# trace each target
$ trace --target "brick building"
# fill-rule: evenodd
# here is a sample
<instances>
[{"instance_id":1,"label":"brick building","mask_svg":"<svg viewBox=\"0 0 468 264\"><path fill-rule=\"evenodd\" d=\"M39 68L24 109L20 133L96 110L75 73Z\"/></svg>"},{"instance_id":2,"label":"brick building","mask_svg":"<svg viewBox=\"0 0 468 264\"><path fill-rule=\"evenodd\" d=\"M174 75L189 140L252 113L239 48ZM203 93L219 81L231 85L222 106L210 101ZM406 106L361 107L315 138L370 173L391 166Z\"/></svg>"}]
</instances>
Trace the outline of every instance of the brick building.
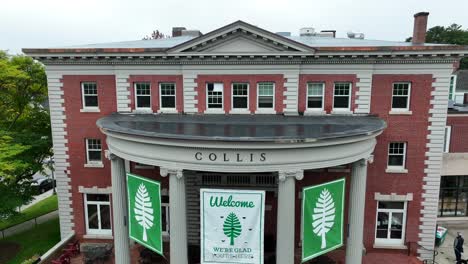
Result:
<instances>
[{"instance_id":1,"label":"brick building","mask_svg":"<svg viewBox=\"0 0 468 264\"><path fill-rule=\"evenodd\" d=\"M436 223L450 78L459 59L468 52L465 46L424 44L428 13L417 13L415 17L413 42L367 41L362 34L352 34L346 39L335 38L334 31L315 32L310 28L303 29L300 36L273 33L241 21L236 22L202 35L196 31L174 28L173 38L44 49L24 49L25 53L43 62L47 70L55 156L61 232L63 238L73 232L82 242L114 242L116 263L129 263L130 243L125 219L126 215L125 171L160 181L162 185L163 231L168 242L168 257L172 263L198 263L200 238L199 188L244 188L266 190L265 254L276 255L276 263L300 263L301 237L301 192L303 187L345 177L345 246L328 254L331 258L349 263L361 263L364 253L412 255L422 259L431 259Z\"/></svg>"}]
</instances>

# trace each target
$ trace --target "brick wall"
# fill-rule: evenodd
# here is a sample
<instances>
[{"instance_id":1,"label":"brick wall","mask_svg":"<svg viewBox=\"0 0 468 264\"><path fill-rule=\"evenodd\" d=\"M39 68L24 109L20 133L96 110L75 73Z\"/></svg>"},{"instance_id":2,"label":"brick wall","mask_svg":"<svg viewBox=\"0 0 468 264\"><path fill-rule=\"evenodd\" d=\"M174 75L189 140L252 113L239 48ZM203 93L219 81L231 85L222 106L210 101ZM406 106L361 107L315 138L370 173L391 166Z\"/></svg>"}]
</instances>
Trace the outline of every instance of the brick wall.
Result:
<instances>
[{"instance_id":1,"label":"brick wall","mask_svg":"<svg viewBox=\"0 0 468 264\"><path fill-rule=\"evenodd\" d=\"M450 147L449 152L454 153L468 153L468 114L463 116L452 116L449 114L447 118L447 126L451 126Z\"/></svg>"},{"instance_id":2,"label":"brick wall","mask_svg":"<svg viewBox=\"0 0 468 264\"><path fill-rule=\"evenodd\" d=\"M65 105L67 115L66 128L68 135L68 143L70 159L70 170L72 198L74 211L75 231L79 239L85 232L83 198L83 194L78 192L78 186L89 187L97 186L99 188L103 188L111 186L110 168L110 161L104 157L104 152L107 148L105 137L95 125L97 120L116 111L116 98L115 77L112 75L92 75L88 76L63 76L63 85ZM83 113L79 111L82 107L81 88L81 82L97 82L97 87L100 113ZM86 158L85 138L90 138L101 139L103 152L102 154L103 168L85 168Z\"/></svg>"}]
</instances>

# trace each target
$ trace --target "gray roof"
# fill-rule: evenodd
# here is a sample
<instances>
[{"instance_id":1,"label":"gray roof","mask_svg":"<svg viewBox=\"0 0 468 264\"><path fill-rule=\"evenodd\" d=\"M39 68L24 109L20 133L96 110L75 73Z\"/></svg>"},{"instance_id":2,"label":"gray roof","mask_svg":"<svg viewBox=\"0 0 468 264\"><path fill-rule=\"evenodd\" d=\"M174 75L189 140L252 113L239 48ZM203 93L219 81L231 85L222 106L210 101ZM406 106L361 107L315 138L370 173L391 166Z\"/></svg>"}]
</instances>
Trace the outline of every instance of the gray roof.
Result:
<instances>
[{"instance_id":1,"label":"gray roof","mask_svg":"<svg viewBox=\"0 0 468 264\"><path fill-rule=\"evenodd\" d=\"M457 77L456 84L456 91L459 92L468 92L468 70L460 70L456 72Z\"/></svg>"},{"instance_id":2,"label":"gray roof","mask_svg":"<svg viewBox=\"0 0 468 264\"><path fill-rule=\"evenodd\" d=\"M410 42L384 41L380 40L357 39L325 37L303 36L289 36L287 38L311 47L388 47L407 47L415 45ZM77 49L100 48L145 48L166 49L171 48L195 38L192 36L181 36L179 37L165 38L161 39L141 40L116 42L102 43L80 45L57 47L53 47L56 49ZM447 45L445 44L435 44L425 43L424 46L432 46Z\"/></svg>"},{"instance_id":3,"label":"gray roof","mask_svg":"<svg viewBox=\"0 0 468 264\"><path fill-rule=\"evenodd\" d=\"M305 142L357 136L364 136L380 132L386 127L386 123L381 119L373 116L294 116L272 115L199 115L169 114L121 114L115 113L97 120L97 126L106 131L130 135L169 139L247 142Z\"/></svg>"}]
</instances>

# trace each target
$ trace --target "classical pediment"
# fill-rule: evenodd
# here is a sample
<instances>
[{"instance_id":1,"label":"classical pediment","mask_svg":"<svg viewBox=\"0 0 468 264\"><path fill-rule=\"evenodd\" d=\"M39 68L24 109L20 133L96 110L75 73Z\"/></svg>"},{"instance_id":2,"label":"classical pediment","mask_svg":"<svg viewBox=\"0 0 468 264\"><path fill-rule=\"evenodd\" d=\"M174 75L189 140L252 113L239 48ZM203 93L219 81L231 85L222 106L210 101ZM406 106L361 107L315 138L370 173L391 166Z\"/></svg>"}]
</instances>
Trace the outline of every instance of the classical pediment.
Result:
<instances>
[{"instance_id":1,"label":"classical pediment","mask_svg":"<svg viewBox=\"0 0 468 264\"><path fill-rule=\"evenodd\" d=\"M184 43L171 48L168 53L188 53L221 54L261 54L284 53L313 53L314 49L301 43L296 42L290 39L262 29L241 21L238 21L218 29Z\"/></svg>"}]
</instances>

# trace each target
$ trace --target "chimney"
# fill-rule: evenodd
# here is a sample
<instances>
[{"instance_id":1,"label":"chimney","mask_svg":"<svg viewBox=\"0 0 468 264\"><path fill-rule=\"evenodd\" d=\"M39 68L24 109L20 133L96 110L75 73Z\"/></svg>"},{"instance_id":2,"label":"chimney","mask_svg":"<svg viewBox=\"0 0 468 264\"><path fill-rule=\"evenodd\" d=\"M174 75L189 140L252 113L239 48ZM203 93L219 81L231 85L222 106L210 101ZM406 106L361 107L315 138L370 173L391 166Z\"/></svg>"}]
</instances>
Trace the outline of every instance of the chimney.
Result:
<instances>
[{"instance_id":1,"label":"chimney","mask_svg":"<svg viewBox=\"0 0 468 264\"><path fill-rule=\"evenodd\" d=\"M427 24L429 12L419 12L414 15L414 25L412 41L413 44L421 44L425 43L426 38Z\"/></svg>"},{"instance_id":2,"label":"chimney","mask_svg":"<svg viewBox=\"0 0 468 264\"><path fill-rule=\"evenodd\" d=\"M177 37L182 35L182 31L187 29L184 27L173 27L172 30L172 37Z\"/></svg>"}]
</instances>

